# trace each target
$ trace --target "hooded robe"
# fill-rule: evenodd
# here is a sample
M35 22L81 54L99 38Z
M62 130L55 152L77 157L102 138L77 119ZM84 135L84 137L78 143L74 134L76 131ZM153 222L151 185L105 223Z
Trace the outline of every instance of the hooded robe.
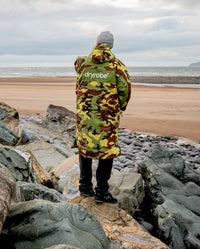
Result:
M99 43L94 48L89 56L78 57L75 62L75 69L77 73L76 92L77 107L76 138L78 148L81 156L96 159L107 159L114 158L120 155L121 153L120 147L118 141L118 130L121 111L125 110L131 95L131 84L128 72L124 64L119 60L115 58L114 54L110 51L110 47L103 43Z

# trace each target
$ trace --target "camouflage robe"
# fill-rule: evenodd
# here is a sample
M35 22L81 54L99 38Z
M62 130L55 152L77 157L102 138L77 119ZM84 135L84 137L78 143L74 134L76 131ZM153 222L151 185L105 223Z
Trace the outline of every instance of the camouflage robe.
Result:
M76 93L77 99L77 117L76 134L77 144L80 154L85 157L92 158L107 159L119 156L121 153L120 147L118 141L118 131L120 115L121 110L125 110L130 97L131 91L130 77L124 64L120 60L116 59L114 55L106 44L102 43L98 43L94 48L89 56L78 57L75 63L75 69L77 73Z

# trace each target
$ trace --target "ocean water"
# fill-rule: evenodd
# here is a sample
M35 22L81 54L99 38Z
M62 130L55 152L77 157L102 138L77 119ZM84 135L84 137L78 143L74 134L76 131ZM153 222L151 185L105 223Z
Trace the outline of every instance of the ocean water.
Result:
M76 73L73 67L0 67L0 77L53 77L57 77L76 76ZM200 67L127 67L130 75L133 76L200 76Z
M61 77L65 77L76 76L76 73L74 67L54 67L50 66L52 67L0 67L0 78L7 77L57 77L57 78ZM129 72L130 76L200 76L200 67L127 67ZM170 84L170 86L179 87L185 87L200 88L200 84ZM169 85L167 84L149 84L147 85L164 86ZM41 84L39 83L23 83L26 84ZM136 84L145 85L145 83L133 83ZM67 84L65 83L50 83L53 84Z
M72 76L76 76L76 73L73 67L0 67L0 75L1 79L3 77L61 77Z

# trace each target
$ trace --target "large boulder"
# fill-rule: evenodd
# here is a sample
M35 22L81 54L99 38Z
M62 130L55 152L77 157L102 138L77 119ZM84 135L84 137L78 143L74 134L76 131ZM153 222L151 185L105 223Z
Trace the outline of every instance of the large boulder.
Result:
M123 210L118 207L117 204L104 203L100 204L96 204L94 198L88 197L81 197L79 196L73 199L69 200L68 199L68 203L75 203L83 206L87 208L98 220L101 224L106 234L109 239L113 244L122 248L133 249L168 249L168 247L158 239L152 236L142 228L136 220L135 220L128 214Z
M17 183L17 184L20 188L24 197L24 201L39 199L47 200L53 202L66 202L68 199L62 194L57 191L57 190L49 188L40 184L36 183L18 182Z
M13 149L9 150L9 151L5 149L2 147L0 147L0 168L4 169L5 170L9 170L9 171L17 181L34 182L36 182L36 179L34 175L32 166L29 154L24 152L23 155L20 151Z
M15 108L11 107L5 103L4 102L0 102L0 121L2 121L9 129L14 130L17 126L19 122L19 114Z
M1 235L3 225L7 215L10 204L11 199L13 194L15 190L16 182L12 175L8 172L4 171L5 170L0 169L0 233Z
M26 151L30 154L33 170L33 171L37 181L37 183L44 185L48 187L53 187L52 181L50 175L40 164L35 157L31 151Z
M76 155L66 159L63 163L54 168L50 173L53 183L55 189L62 193L69 199L73 198L79 195L79 189L78 191L80 173L79 169L78 160L79 162L78 155Z
M113 171L113 173L110 180L109 181L110 188L109 189L110 191L118 200L119 207L125 210L125 211L133 216L137 208L138 210L140 206L143 201L145 195L144 188L143 180L141 174L128 172L123 172Z
M158 144L152 147L147 156L139 166L139 171L143 176L146 182L146 193L148 197L148 201L152 214L155 218L157 229L157 235L169 244L170 248L176 249L179 248L183 249L196 248L196 249L200 248L200 175L198 172L191 169L186 166L182 157Z
M22 117L21 118L19 126L21 130L21 135L20 133L21 139L21 143L25 144L29 143L33 143L35 141L45 142L53 145L56 149L59 152L65 157L73 156L75 154L74 153L71 149L71 147L74 141L74 137L73 137L67 133L67 132L63 134L63 133L56 131L55 131L44 126L41 121L38 121L32 118Z
M66 157L63 155L58 151L56 149L53 145L47 142L41 141L34 141L34 142L24 145L16 147L18 148L16 149L23 151L27 151L32 154L39 164L48 172L54 168L55 168L61 164L66 160Z
M17 143L19 139L7 126L0 121L0 144L8 146L15 146Z
M72 246L84 249L104 249L115 248L117 247L112 247L106 236L102 227L96 218L85 208L79 205L66 203L54 203L42 200L35 200L24 202L11 205L5 225L5 229L9 232L10 239L13 243L16 249L25 249L29 248L34 249L42 249L61 244L68 244Z
M75 135L76 118L76 114L73 112L62 106L57 106L52 104L50 105L49 105L47 110L44 116L43 117L42 121L45 126L55 131L65 133L63 132L67 132L69 134Z

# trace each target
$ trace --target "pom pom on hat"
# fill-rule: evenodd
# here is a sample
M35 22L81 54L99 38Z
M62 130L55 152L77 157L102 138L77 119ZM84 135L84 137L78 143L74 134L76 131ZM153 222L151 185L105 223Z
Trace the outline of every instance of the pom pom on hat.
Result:
M99 43L104 43L110 47L111 48L113 48L114 38L112 34L113 33L111 33L108 31L105 31L101 32L97 37L97 42L96 40L97 45Z

